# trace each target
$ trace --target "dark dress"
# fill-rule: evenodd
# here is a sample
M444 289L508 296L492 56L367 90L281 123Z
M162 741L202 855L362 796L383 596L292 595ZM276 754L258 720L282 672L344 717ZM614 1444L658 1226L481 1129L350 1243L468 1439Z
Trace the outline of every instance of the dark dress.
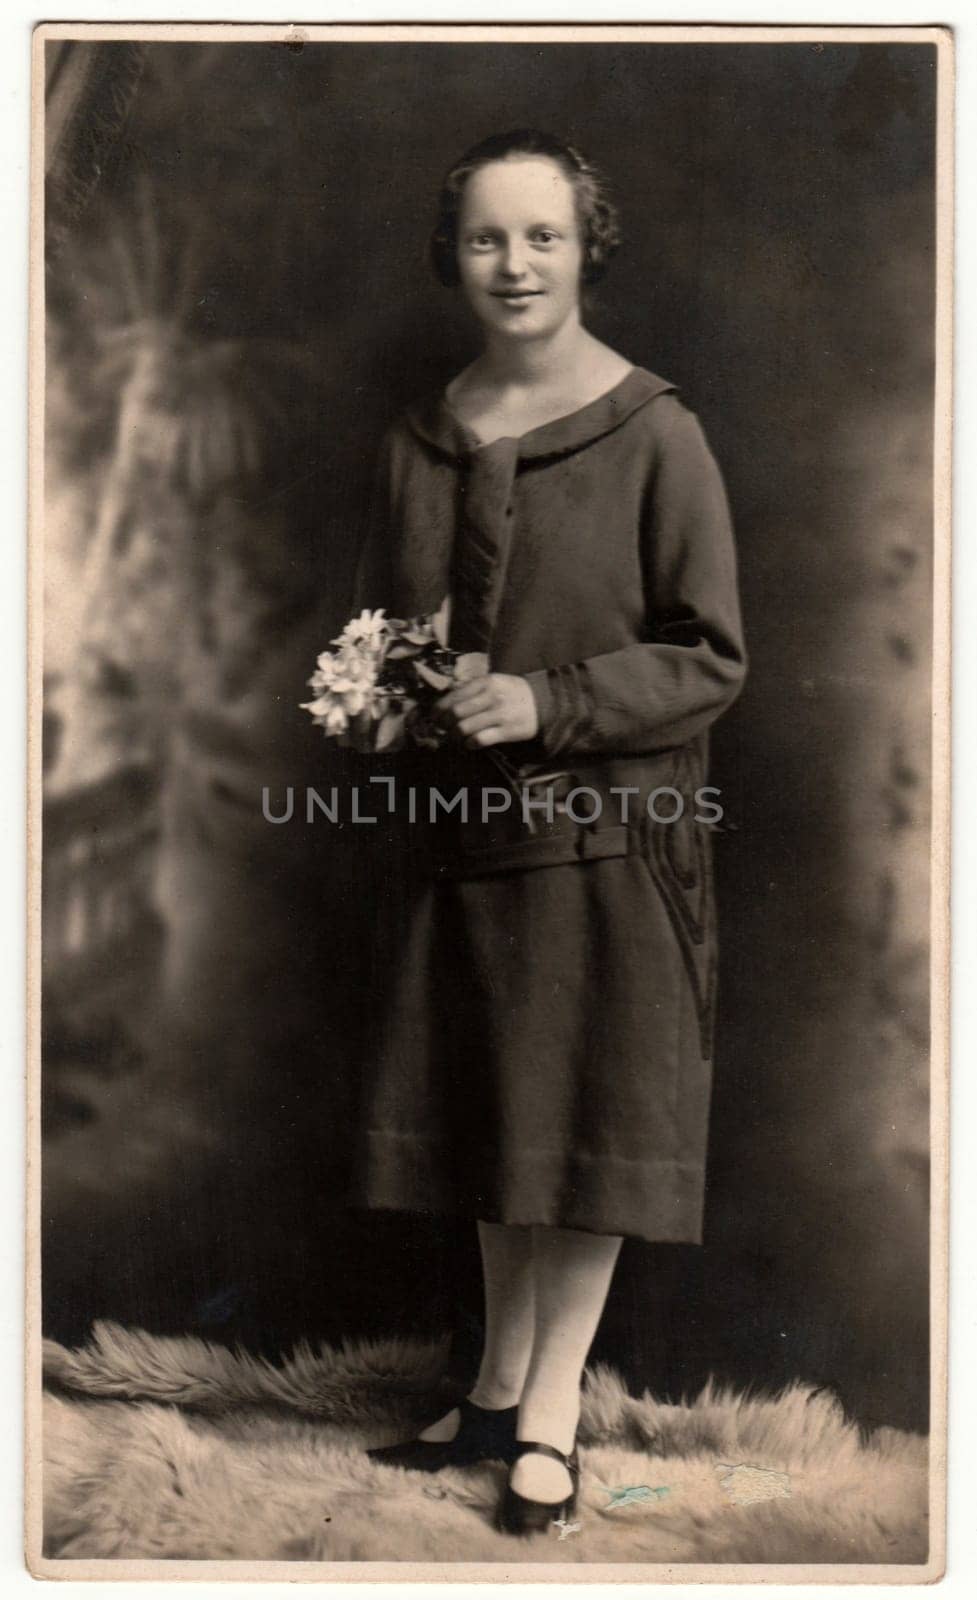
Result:
M710 810L694 796L706 782L708 726L737 697L745 672L732 537L724 487L697 420L666 381L636 367L606 395L554 423L481 447L439 394L416 404L390 429L383 447L377 504L360 563L355 602L405 617L435 611L448 591L454 599L452 645L489 650L491 670L527 676L541 717L537 738L503 749L525 774L547 775L530 793L541 802L579 788L570 810L524 814L518 805L483 820L477 793L501 780L485 752L421 751L374 761L419 795L416 823L390 821L401 829L400 880L377 907L376 1006L365 1063L352 1203L370 1207L450 1213L506 1223L556 1225L654 1240L701 1240L716 974L716 936L711 866ZM444 795L466 786L472 803L467 823L455 812L428 827L425 794L433 783Z

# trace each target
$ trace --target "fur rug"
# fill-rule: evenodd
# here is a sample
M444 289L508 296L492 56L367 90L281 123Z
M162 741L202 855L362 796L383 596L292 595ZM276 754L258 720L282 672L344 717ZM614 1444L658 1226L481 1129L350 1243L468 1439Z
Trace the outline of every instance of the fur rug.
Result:
M44 1348L44 1554L47 1559L335 1561L654 1563L925 1563L927 1556L927 1447L924 1438L885 1429L862 1441L830 1396L795 1384L773 1399L730 1394L709 1386L691 1405L675 1406L629 1396L613 1371L597 1367L586 1376L580 1435L583 1479L575 1524L526 1541L495 1533L490 1523L504 1473L498 1464L429 1475L374 1465L363 1447L408 1436L433 1403L454 1398L438 1384L445 1351L437 1345L388 1341L314 1350L301 1345L281 1367L194 1339L160 1338L112 1324L96 1324L90 1345L74 1351L48 1341Z

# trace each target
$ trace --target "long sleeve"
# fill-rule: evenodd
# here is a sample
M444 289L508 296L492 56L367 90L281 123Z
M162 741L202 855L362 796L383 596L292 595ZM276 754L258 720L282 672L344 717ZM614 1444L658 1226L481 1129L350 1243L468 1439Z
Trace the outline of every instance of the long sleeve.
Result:
M598 656L526 673L537 704L540 725L536 740L546 755L644 754L686 743L708 727L735 699L745 678L746 666L737 588L736 561L728 503L720 472L695 415L681 406L677 411L662 442L641 532L645 585L647 638Z

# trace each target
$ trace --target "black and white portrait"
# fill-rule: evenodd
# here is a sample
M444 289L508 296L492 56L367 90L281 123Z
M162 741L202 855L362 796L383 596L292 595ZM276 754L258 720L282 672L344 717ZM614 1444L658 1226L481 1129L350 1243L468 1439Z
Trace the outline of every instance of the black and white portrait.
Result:
M35 35L35 144L33 521L36 858L33 1263L38 1313L33 1421L32 1570L43 1577L256 1575L500 1576L541 1566L650 1581L667 1569L922 1583L942 1571L938 1301L931 1291L943 1195L930 1176L946 1039L931 934L946 910L931 844L943 821L941 606L945 603L940 303L947 194L939 176L951 43L940 30L560 28L48 26Z

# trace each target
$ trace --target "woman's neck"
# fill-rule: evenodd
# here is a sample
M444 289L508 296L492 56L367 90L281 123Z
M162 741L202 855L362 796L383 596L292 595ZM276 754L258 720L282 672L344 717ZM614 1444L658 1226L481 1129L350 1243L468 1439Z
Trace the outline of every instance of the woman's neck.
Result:
M521 342L490 333L483 353L477 364L482 378L498 388L532 385L558 386L577 375L582 360L599 344L578 321L569 321L547 339Z
M519 436L535 427L568 414L606 392L632 368L629 362L577 324L562 327L554 337L518 345L516 341L489 340L482 354L447 386L446 399L456 413L485 445L502 436Z

